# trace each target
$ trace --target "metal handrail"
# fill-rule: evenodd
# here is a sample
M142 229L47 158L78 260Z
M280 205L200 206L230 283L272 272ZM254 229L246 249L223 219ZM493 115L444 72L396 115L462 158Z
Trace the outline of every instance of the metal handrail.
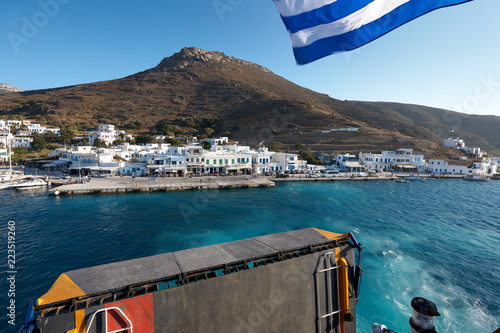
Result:
M337 264L334 252L328 252L323 255L314 273L316 281L316 294L317 316L317 332L321 332L321 319L329 317L330 319L329 331L333 330L332 329L332 318L336 313L338 316L338 321L340 324L341 318L341 313L343 310L340 305L339 276L338 268L343 267ZM327 285L326 296L327 294L327 307L331 312L321 316L321 305L319 293L319 273L326 273ZM337 309L339 310L331 311L333 308L332 279L331 278L331 271L336 270L337 298ZM324 261L328 258L326 268L322 269ZM333 255L335 266L331 266L332 262L330 257Z
M98 310L94 312L88 325L86 328L86 332L88 332L91 327L95 317L97 313L105 311L104 312L104 326L105 330L104 333L114 333L123 332L129 330L130 330L130 333L133 333L133 327L132 323L129 319L121 309L117 307L108 307L110 308L106 308ZM126 321L128 322L129 326L127 327L112 331L108 331L107 312L111 310L117 310Z

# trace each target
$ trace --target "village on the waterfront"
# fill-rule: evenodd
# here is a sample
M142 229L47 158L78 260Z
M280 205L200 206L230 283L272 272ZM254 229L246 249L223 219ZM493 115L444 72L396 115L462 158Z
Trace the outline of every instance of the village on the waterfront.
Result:
M288 181L390 179L423 180L427 177L462 177L473 180L484 180L500 178L500 158L491 158L478 147L468 148L460 138L451 138L444 140L443 146L465 152L468 156L459 155L450 157L463 163L452 164L448 161L433 159L426 160L424 155L415 155L412 148L400 148L393 151L382 151L377 153L361 152L357 155L349 153L318 154L317 159L320 163L314 164L302 159L299 153L273 151L263 145L255 148L233 142L227 137L197 139L197 137L168 137L163 135L154 137L155 142L137 144L129 143L134 137L110 124L100 124L96 131L90 131L84 139L85 144L57 147L45 157L23 160L23 167L33 176L43 177L53 185L59 187L51 192L59 194L64 184L67 193L95 193L191 189L208 189L274 186L274 181ZM3 174L8 175L13 148L31 148L34 136L50 134L60 136L60 129L46 127L28 121L0 120L0 160L3 166ZM328 131L357 131L356 127ZM466 165L467 156L473 157L471 163ZM4 181L13 181L8 177L4 176ZM15 134L10 133L12 128L17 129ZM231 178L218 178L224 176L234 176ZM190 179L199 177L199 181ZM95 179L91 186L90 179ZM67 185L74 185L70 190Z

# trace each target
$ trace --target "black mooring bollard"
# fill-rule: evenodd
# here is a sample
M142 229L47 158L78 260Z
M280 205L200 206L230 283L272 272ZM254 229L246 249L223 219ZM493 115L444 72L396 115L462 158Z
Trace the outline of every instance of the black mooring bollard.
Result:
M412 301L411 304L413 311L412 317L410 319L410 324L412 328L410 333L436 333L434 322L434 317L441 315L437 310L437 306L431 301L427 299L419 297L415 297Z

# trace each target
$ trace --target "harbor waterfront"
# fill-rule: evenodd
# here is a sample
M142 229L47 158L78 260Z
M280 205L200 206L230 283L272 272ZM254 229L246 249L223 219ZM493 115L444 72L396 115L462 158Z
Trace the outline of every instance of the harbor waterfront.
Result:
M305 175L300 174L296 175L290 175L286 178L280 178L257 175L253 176L240 176L218 177L203 176L199 177L168 177L164 178L150 177L131 177L129 176L91 179L87 178L81 179L75 178L70 181L59 181L58 177L48 178L52 186L48 193L50 195L104 194L127 193L147 192L170 191L236 189L245 188L271 187L275 186L275 182L304 182L327 181L364 181L387 180L396 180L400 178L391 174L385 175L381 173L381 177L358 177L345 173L341 177L327 178L310 178Z
M5 191L0 193L3 223L0 245L6 249L9 221L14 221L16 230L16 265L15 286L16 326L8 324L8 299L2 298L3 317L0 332L16 332L24 318L27 302L43 295L62 272L102 264L291 230L313 227L339 232L353 232L365 247L362 265L364 271L359 302L357 306L357 326L359 332L368 332L373 323L377 322L399 332L409 331L408 320L411 315L410 300L418 295L434 301L442 315L436 318L437 332L492 332L500 324L500 271L497 264L500 239L500 209L496 201L500 194L500 182L466 182L462 180L429 180L402 184L394 182L294 182L276 183L276 187L230 191L186 191L165 193L157 192L125 195L85 196L48 196L46 192L35 190L27 192ZM2 272L0 288L4 294L10 289L6 267Z
M272 187L275 183L266 177L257 177L253 178L248 176L217 177L169 178L142 177L135 178L128 177L101 178L95 179L81 183L61 185L53 188L48 193L52 195L75 194L105 194L120 193L143 192L171 191L194 190L213 190L243 188Z

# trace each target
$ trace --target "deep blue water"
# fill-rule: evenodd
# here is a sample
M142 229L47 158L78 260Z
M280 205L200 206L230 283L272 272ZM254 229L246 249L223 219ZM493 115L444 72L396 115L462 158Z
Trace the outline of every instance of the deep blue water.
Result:
M342 233L352 231L365 247L362 260L363 276L360 298L357 307L357 332L371 332L371 326L375 321L401 333L409 331L408 320L411 315L411 299L419 295L435 302L443 316L436 318L437 332L491 332L500 325L500 180L484 183L466 182L462 180L429 180L425 182L401 183L379 181L371 182L281 183L271 189L248 189L242 190L84 196L49 197L40 192L24 193L13 191L0 191L1 222L0 247L4 253L0 280L1 310L0 332L15 332L24 318L27 301L43 295L61 273L79 268L273 233L311 227ZM16 329L7 324L7 224L10 219L16 222L16 302L17 306Z

